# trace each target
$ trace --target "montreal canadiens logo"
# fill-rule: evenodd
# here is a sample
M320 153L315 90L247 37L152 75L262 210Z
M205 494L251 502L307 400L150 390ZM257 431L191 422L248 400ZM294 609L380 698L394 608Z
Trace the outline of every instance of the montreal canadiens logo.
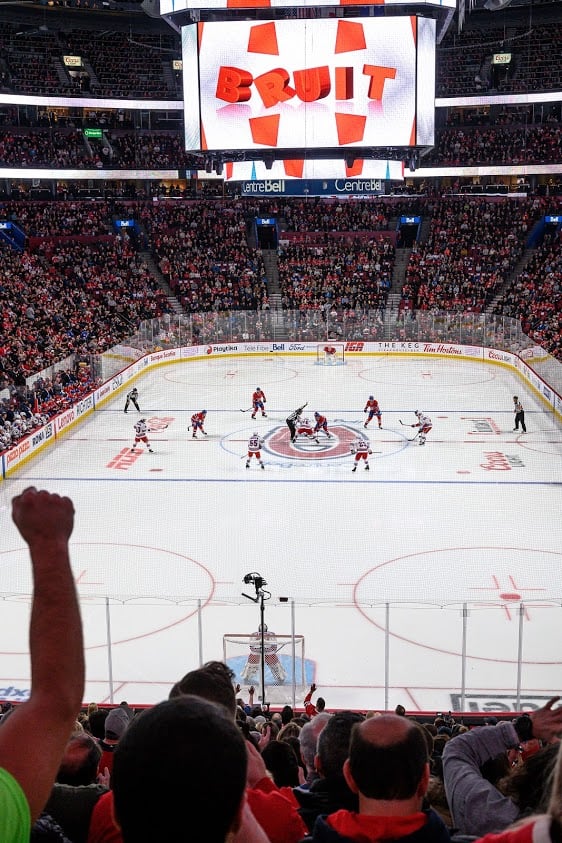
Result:
M360 434L359 430L345 424L335 424L329 427L330 438L322 431L316 434L319 444L305 436L298 436L295 442L290 442L290 433L286 426L274 429L265 437L264 450L276 456L296 460L318 460L335 459L351 455L350 445Z

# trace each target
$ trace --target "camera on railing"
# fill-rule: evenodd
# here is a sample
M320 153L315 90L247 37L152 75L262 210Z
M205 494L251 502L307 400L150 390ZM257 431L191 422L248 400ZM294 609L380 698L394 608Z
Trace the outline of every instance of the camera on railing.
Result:
M246 584L253 583L257 591L268 583L258 573L254 572L245 575L242 581Z

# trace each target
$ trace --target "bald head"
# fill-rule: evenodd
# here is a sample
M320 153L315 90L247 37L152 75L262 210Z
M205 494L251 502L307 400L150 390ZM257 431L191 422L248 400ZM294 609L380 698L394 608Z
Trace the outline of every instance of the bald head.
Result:
M388 801L409 799L417 795L426 774L428 760L428 748L421 727L413 721L394 715L384 715L364 721L354 726L351 739L349 755L349 771L360 794L370 799Z

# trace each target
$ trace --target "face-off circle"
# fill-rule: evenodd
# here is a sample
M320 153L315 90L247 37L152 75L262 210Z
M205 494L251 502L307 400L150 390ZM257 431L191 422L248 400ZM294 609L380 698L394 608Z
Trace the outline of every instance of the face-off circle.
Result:
M358 429L350 425L340 423L329 426L330 439L322 430L315 435L318 439L319 444L305 436L297 437L294 443L290 441L290 434L287 426L275 428L264 437L264 451L274 456L294 460L330 460L350 456L351 452L350 445L361 434Z
M461 657L462 605L468 608L468 626L467 657L474 660L516 665L519 627L522 617L524 645L523 663L528 665L561 664L558 638L549 633L561 620L559 575L562 553L534 548L502 546L442 548L398 557L376 564L357 581L353 590L353 599L357 609L367 620L381 631L385 630L384 603L390 606L389 635L397 641L437 654ZM412 592L405 585L414 582L418 584L418 599L403 596Z

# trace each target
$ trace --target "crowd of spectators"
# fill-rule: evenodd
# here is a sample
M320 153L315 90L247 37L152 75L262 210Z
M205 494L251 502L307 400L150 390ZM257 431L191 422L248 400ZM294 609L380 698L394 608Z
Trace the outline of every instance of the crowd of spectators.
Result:
M544 210L542 200L517 199L498 201L483 198L468 200L449 197L437 201L433 206L430 230L427 240L422 244L416 244L411 253L401 294L400 310L440 310L482 312L507 279L523 252L527 235Z
M160 203L156 206L145 206L141 218L152 244L153 251L161 272L183 306L190 312L202 311L253 310L268 307L267 285L261 251L250 246L247 213L241 203L219 204L214 202L172 204Z
M301 310L333 308L344 311L367 310L384 310L388 293L391 288L395 249L390 239L348 240L332 240L328 238L322 245L286 244L279 249L279 280L282 293L282 307L292 310Z
M447 128L437 134L437 144L424 159L424 165L459 166L473 166L483 164L505 164L516 165L528 163L537 163L544 164L559 160L562 154L562 131L559 122L545 125L456 128Z
M559 232L546 236L541 246L533 253L524 269L505 290L494 307L494 311L520 320L524 332L535 341L537 345L546 349L555 357L562 358L562 244Z
M448 97L494 91L515 92L559 90L562 86L562 69L552 66L552 56L559 53L561 44L558 24L554 20L551 25L534 22L532 26L521 24L510 27L508 39L502 22L495 26L488 18L484 27L480 21L472 26L470 22L459 35L454 26L450 28L438 49L436 88L437 96ZM511 61L507 66L494 69L491 56L498 53L511 53Z

